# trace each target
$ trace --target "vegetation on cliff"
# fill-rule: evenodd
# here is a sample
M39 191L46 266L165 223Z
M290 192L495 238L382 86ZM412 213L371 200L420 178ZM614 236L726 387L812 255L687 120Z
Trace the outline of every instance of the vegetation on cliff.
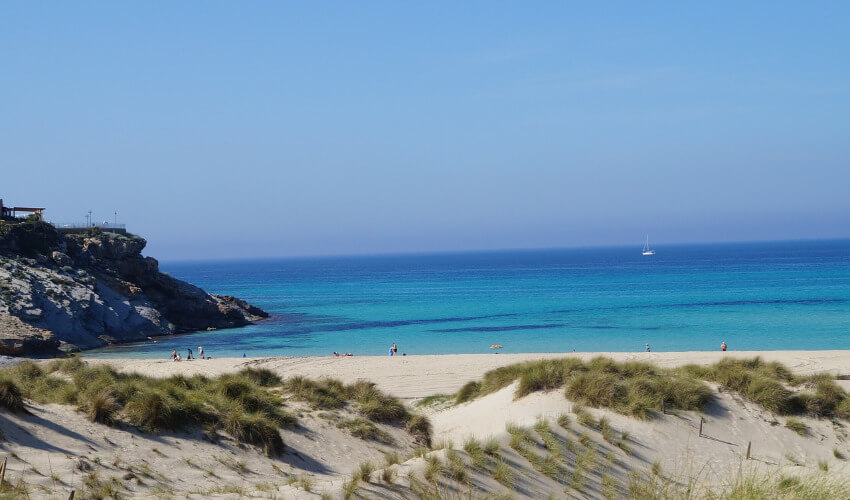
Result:
M46 255L51 251L59 247L61 241L60 236L52 225L36 217L30 217L26 219L0 219L0 250L16 253L28 257L33 257L39 254Z

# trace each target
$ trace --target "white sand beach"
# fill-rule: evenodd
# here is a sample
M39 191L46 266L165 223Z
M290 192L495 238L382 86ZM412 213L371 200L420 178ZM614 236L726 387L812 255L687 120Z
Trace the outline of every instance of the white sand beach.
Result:
M235 372L247 366L269 368L284 377L299 375L312 378L333 377L349 383L361 379L375 382L380 389L401 399L417 399L440 393L453 393L465 383L480 377L488 370L520 362L567 357L575 357L586 360L599 356L609 357L617 361L647 361L663 367L672 367L690 364L710 364L725 358L750 358L758 356L767 361L777 361L784 364L798 374L809 374L819 372L850 375L850 350L829 350L825 351L715 351L627 353L622 352L574 353L472 354L388 356L315 357L221 358L175 362L165 359L89 359L89 363L107 363L124 372L135 372L150 376L164 377L176 374L202 374L210 376Z

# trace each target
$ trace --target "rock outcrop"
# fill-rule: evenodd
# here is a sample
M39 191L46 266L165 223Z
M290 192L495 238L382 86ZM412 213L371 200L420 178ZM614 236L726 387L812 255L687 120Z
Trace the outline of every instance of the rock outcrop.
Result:
M148 337L206 329L244 326L268 316L263 310L234 297L212 295L197 287L160 272L157 260L141 255L147 241L138 236L107 233L61 236L47 223L35 224L32 235L19 227L10 228L7 221L0 229L0 354L15 355L55 352L59 350L89 349L111 343L138 341Z

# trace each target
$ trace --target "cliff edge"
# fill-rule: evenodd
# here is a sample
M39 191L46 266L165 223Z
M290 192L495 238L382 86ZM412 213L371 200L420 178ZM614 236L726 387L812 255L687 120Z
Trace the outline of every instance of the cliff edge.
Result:
M235 297L212 295L197 287L160 272L157 260L141 255L147 241L139 236L96 232L62 235L51 225L42 220L0 220L0 354L19 355L94 348L107 344L143 340L147 337L202 330L245 326L268 316L266 312Z

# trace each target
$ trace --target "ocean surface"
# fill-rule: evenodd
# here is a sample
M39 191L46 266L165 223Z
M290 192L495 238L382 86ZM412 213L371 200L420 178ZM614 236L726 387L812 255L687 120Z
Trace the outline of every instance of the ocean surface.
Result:
M655 256L642 256L639 247L630 247L444 254L181 263L161 263L162 270L214 293L236 295L271 312L270 319L248 327L157 338L157 342L111 346L86 353L93 357L168 357L170 350L203 347L211 357L329 355L334 351L366 355L386 355L391 344L397 342L400 354L487 353L493 343L503 345L502 352L642 351L648 342L654 351L717 350L723 340L734 350L850 349L850 241L787 242L660 246Z

